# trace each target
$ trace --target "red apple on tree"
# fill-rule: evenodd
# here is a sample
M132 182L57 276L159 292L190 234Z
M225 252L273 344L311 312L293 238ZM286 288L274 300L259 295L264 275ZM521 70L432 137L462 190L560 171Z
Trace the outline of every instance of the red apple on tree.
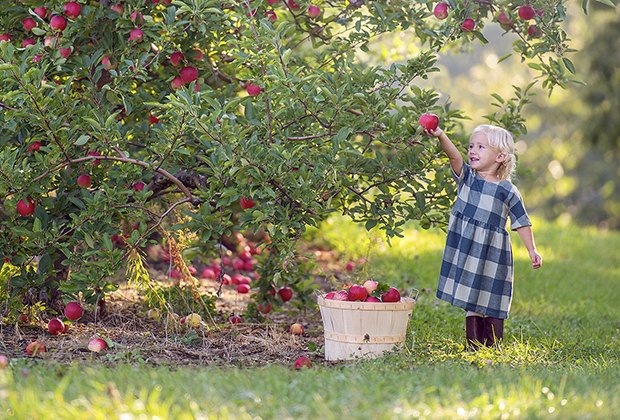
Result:
M39 141L35 141L28 146L28 152L30 153L34 153L34 152L39 150L42 145L43 144Z
M23 20L23 27L25 31L30 31L34 28L38 26L37 22L32 18L31 19L30 17Z
M307 14L310 18L314 18L318 17L321 13L321 9L317 6L315 5L311 5L308 7Z
M497 16L497 20L500 24L501 25L505 27L509 27L513 24L512 20L506 12L502 10L502 11L499 12Z
M116 12L121 15L122 15L124 11L124 6L123 8L122 4L118 4L110 6L110 9Z
M439 118L435 114L431 113L425 113L420 116L419 120L419 124L423 127L428 130L435 130L438 126L439 122Z
M277 20L277 16L275 12L276 11L271 10L264 12L264 16L268 18L269 21L273 23L274 22Z
M19 200L16 207L17 211L21 216L25 217L30 216L34 214L35 208L36 205L30 197L27 197L25 202L23 198Z
M170 55L169 60L174 66L178 66L180 62L185 60L185 58L184 54L179 51L175 51Z
M536 13L533 7L528 4L526 5L520 6L518 10L518 15L520 19L525 21L530 20L534 18Z
M65 3L63 7L64 13L67 17L73 19L77 18L80 14L81 12L81 8L80 4L74 1L72 1Z
M448 15L449 6L448 3L444 2L439 2L441 3L437 3L435 7L433 12L436 18L442 20L446 19Z
M88 188L91 186L92 182L91 176L87 174L82 174L78 176L77 181L77 185L82 188Z
M461 24L461 29L465 32L469 32L475 29L475 21L471 18L466 18Z
M45 19L48 14L48 9L44 7L37 7L33 9L34 13L40 17L41 19Z
M246 90L249 96L253 97L257 96L262 92L262 88L259 86L254 84L254 83L250 82L246 87Z
M528 29L528 36L531 38L539 38L541 37L543 33L539 26L535 25L531 25Z
M283 301L284 302L288 302L293 296L293 291L290 287L285 286L281 288L280 288L277 293Z
M27 46L31 46L36 44L35 40L32 38L27 38L23 40L21 46L22 44L22 48L26 48Z
M199 74L198 70L194 67L190 66L185 66L187 67L184 67L180 70L179 75L184 84L188 84L198 79Z
M184 83L180 76L176 76L178 77L173 78L171 82L171 87L175 90L180 89L183 87Z
M253 208L256 204L251 198L243 197L241 197L240 201L240 205L242 209L248 209Z
M0 42L7 41L5 42L10 42L11 40L11 35L7 33L3 33L5 34L0 34Z
M142 42L144 33L143 32L140 28L135 28L130 31L130 35L128 39L130 41L134 41L138 43Z
M65 48L60 48L60 53L63 58L68 58L70 55L72 51L72 49L71 47L67 47Z
M239 284L236 289L238 293L242 294L246 294L250 292L250 287L248 284L242 283L244 284Z
M300 5L295 2L295 0L288 0L288 5L292 11L293 9L294 11L299 10L300 6Z
M262 313L264 314L268 314L272 310L272 306L271 303L267 302L263 303L259 303L257 306L258 310Z
M54 15L50 20L50 26L53 30L61 32L65 30L67 23L66 19L62 16L58 15Z

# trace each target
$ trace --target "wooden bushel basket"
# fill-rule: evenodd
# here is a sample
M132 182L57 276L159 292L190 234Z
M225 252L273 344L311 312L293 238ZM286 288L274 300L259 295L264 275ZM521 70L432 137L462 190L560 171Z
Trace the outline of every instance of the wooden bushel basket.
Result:
M415 298L402 297L400 302L392 303L353 302L349 301L328 300L320 295L317 300L324 325L325 355L325 360L349 360L357 358L374 358L384 353L402 347L406 337L407 325L415 304Z

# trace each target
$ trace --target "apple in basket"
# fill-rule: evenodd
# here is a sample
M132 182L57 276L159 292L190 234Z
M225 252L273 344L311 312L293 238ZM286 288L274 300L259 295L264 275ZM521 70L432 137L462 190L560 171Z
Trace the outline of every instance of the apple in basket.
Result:
M368 296L365 302L376 303L381 303L382 301L378 298L374 296Z
M339 290L341 291L334 292L330 292L325 295L325 299L332 300L345 301L349 300L348 297L348 292L345 290Z
M348 300L351 301L365 301L368 296L368 292L366 288L364 286L358 285L353 285L349 288L348 293Z
M390 303L395 302L399 302L401 298L400 293L396 288L390 287L387 292L383 293L381 296L381 300L384 302L388 302Z

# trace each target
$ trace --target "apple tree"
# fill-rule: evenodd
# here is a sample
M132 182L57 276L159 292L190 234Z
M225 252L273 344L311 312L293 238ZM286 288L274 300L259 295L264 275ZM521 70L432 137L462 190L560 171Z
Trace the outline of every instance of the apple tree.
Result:
M418 221L423 228L444 224L453 188L436 144L425 140L417 123L420 113L438 113L443 127L458 134L463 113L439 102L436 90L418 86L434 72L438 51L484 41L484 25L500 25L514 36L514 53L537 72L545 89L568 85L575 70L566 53L571 51L562 25L565 1L486 1L260 0L221 1L217 0L22 0L0 9L0 178L0 250L10 272L3 287L20 304L44 302L55 308L63 295L94 303L115 287L107 279L127 264L132 277L146 276L140 251L155 234L164 238L175 265L185 270L178 244L181 238L189 238L213 256L221 256L224 240L238 232L261 232L263 254L260 276L253 285L259 302L271 303L270 288L288 285L302 293L308 277L296 258L296 244L308 226L315 226L335 211L371 228L383 229L388 238L400 235L406 220ZM369 67L357 55L384 34L405 30L420 52L402 62ZM528 97L528 87L515 87L515 98L495 97L497 109L487 117L518 134L526 129L520 112Z

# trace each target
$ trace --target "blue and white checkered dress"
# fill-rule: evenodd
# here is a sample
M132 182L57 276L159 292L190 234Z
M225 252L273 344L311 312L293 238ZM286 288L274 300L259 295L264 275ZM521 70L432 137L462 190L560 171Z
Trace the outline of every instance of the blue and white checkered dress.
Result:
M468 164L464 164L460 175L453 174L458 185L458 196L450 215L446 245L444 252L437 292L437 297L463 309L502 319L508 318L512 297L513 269L513 259L509 233L506 229L507 218L510 217L512 230L531 225L519 191L510 181L490 182L479 176Z

